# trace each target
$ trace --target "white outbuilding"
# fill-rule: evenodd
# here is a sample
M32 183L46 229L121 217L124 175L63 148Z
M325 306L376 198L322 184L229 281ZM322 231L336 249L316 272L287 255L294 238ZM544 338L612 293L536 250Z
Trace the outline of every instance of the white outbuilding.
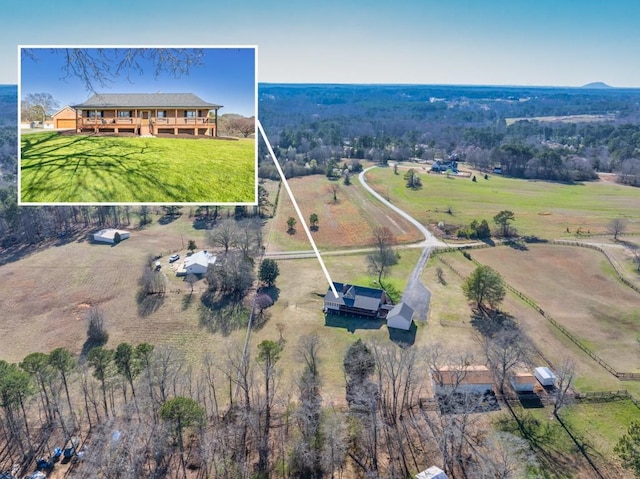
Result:
M180 275L195 274L205 274L209 265L215 264L216 256L204 250L187 257L184 262L184 266L180 272Z
M401 302L393 307L387 314L387 327L405 330L409 330L411 328L414 312L412 308L405 303Z
M421 472L416 475L416 479L448 479L448 477L444 471L436 466L432 466L427 469Z
M128 231L110 228L106 229L103 229L93 234L92 237L93 241L103 243L112 244L116 243L116 234L118 234L121 241L130 237L130 233Z
M551 387L555 386L556 380L557 379L554 373L547 367L538 367L534 369L534 374L536 378L542 386L547 387Z

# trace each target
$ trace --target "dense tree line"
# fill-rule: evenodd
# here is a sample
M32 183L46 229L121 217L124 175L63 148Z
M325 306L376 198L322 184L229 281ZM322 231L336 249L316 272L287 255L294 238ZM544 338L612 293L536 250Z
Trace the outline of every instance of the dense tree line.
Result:
M188 468L203 478L317 478L342 477L348 471L357 478L406 478L433 464L440 464L452 478L493 476L507 464L526 466L527 447L511 451L503 457L495 454L496 440L519 444L517 438L497 436L478 427L477 403L470 396L468 408L453 415L419 407L428 371L446 363L472 364L473 358L444 355L438 350L402 349L393 344L366 343L358 340L349 347L344 355L345 406L328 404L323 398L321 351L327 347L317 335L303 336L297 344L265 339L251 349L255 354L244 354L240 343L212 354L205 354L187 360L182 352L166 345L120 343L113 349L99 345L80 358L64 348L28 355L19 365L0 361L0 431L0 461L22 464L29 469L35 457L48 454L47 447L70 445L73 437L81 437L76 452L83 456L68 477L184 477ZM296 389L282 387L280 357L285 348L293 348L300 367L290 372ZM510 340L495 339L490 350L497 365L501 359L501 344L515 344Z
M490 169L501 165L504 173L516 177L563 181L580 181L596 179L596 171L619 172L621 181L634 185L640 183L638 136L640 114L636 90L602 90L547 88L515 88L420 86L358 86L342 85L312 86L260 85L261 120L287 177L322 173L329 162L347 158L365 159L382 163L392 160L429 159L456 154L476 167ZM571 123L524 120L507 125L504 119L577 114L604 115L607 121ZM260 148L260 176L278 179L263 144Z

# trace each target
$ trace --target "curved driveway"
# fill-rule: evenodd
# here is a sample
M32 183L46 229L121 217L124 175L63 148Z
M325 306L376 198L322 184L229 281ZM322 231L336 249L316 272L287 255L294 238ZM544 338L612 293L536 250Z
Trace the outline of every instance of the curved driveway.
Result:
M366 183L365 173L377 166L373 166L364 170L359 174L358 178L363 187L384 204L413 224L425 236L423 251L412 273L407 282L401 301L409 305L414 311L414 319L419 320L426 320L427 318L431 294L429 290L422 282L420 278L423 269L428 259L432 247L446 245L431 234L428 229L404 211L394 205L387 200L375 191Z

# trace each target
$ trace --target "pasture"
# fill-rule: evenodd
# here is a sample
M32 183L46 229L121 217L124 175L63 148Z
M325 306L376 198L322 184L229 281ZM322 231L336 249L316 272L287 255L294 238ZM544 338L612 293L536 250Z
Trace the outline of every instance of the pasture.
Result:
M371 244L373 228L387 226L395 236L398 243L414 242L423 239L415 227L407 221L372 198L354 177L351 185L345 186L342 182L330 181L324 176L314 175L288 180L289 184L307 223L311 214L316 213L319 218L318 229L312 232L313 238L319 248L331 250L366 246ZM277 212L272 222L270 235L268 240L269 251L310 250L311 246L285 189L281 187ZM287 220L290 216L297 219L294 235L288 233ZM337 187L336 196L338 201L334 201L332 187Z
M516 179L491 174L486 181L481 173L476 172L477 183L468 178L447 177L441 174L427 174L428 167L417 166L423 186L420 190L412 190L406 187L402 168L396 176L391 168L376 168L367 173L368 182L378 192L389 197L392 202L425 225L434 225L440 222L461 226L470 224L474 220L487 219L491 228L496 228L492 218L501 210L510 210L516 215L513 225L520 235L534 235L544 238L576 237L579 231L585 234L606 234L609 223L615 218L627 219L627 233L640 234L640 189L609 182L589 182L573 184ZM447 213L450 207L453 214Z
M204 231L191 229L187 236L182 232L188 229L192 220L184 215L171 223L163 225L157 222L142 230L131 229L131 237L116 246L93 244L82 238L40 250L20 260L0 266L0 273L5 280L0 283L0 307L3 311L0 323L0 350L2 359L15 362L35 351L48 352L57 347L67 347L75 354L79 354L86 339L86 313L90 306L97 306L104 312L109 338L108 347L114 347L122 341L134 343L144 342L183 345L188 355L208 350L210 345L209 336L203 335L199 323L199 294L202 284L197 283L192 302L188 300L190 287L174 274L167 261L169 254L178 251L185 253L183 246L188 239L194 239L199 246L204 246ZM162 305L157 311L145 316L139 316L136 294L145 259L149 255L162 254L162 269L169 280L168 292Z
M255 140L249 139L230 141L208 139L156 138L73 135L61 135L55 132L22 134L20 168L20 201L27 203L235 203L253 203L255 199Z

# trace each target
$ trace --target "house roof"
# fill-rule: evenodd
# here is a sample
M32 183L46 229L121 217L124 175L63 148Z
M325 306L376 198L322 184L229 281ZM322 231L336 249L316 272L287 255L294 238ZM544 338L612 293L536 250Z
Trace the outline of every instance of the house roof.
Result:
M331 288L328 288L327 294L332 301L346 306L351 308L355 308L378 312L384 291L379 289L371 288L344 283L334 282L334 285L338 294L338 299L334 298Z
M54 118L62 113L67 110L71 111L75 116L75 112L72 107L67 105L55 112L52 116Z
M432 376L437 384L446 386L484 384L493 384L493 377L491 372L485 365L470 365L462 369L458 367L450 367L444 366L437 370L433 371Z
M516 384L534 384L536 381L535 376L529 373L517 373L512 376L512 381Z
M123 235L129 235L129 232L125 230L121 230L110 228L106 228L108 229L104 229L97 231L99 232L94 233L94 237L98 237L107 238L112 240L115 238L115 234L118 233L122 236Z
M187 257L184 263L184 267L187 268L194 265L198 265L202 266L206 268L210 264L215 263L216 258L214 255L204 250Z
M73 106L73 108L178 108L201 108L216 109L221 108L223 106L206 102L197 96L191 93L98 93L91 96L88 100L83 103Z

